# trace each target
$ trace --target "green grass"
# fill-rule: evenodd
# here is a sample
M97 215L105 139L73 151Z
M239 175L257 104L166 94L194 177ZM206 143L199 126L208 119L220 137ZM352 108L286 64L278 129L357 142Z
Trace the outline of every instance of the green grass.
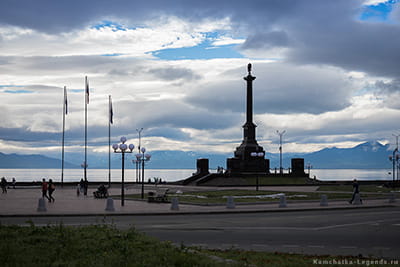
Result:
M119 266L224 266L208 258L188 252L183 248L178 248L167 242L161 242L140 233L132 229L125 231L121 231L109 226L66 227L61 225L49 227L36 227L0 226L0 236L1 266Z
M388 193L392 191L394 189L390 188L381 186L373 185L361 185L360 184L359 189L361 193L365 192L369 193L373 192L378 193ZM350 192L354 191L352 185L322 185L316 190L319 191L335 191Z
M308 181L311 181L306 177L295 177L285 176L281 177L277 176L279 177L259 177L258 180L259 185L303 185L307 184ZM257 177L244 177L243 179L247 181L249 185L253 185L255 186L257 182Z
M96 266L150 266L154 267L161 266L258 266L311 266L317 260L321 261L338 260L344 259L356 262L359 258L324 256L312 256L292 254L246 251L233 249L225 250L211 250L199 248L190 248L182 245L177 247L168 242L161 242L138 232L132 228L128 230L119 230L109 225L98 225L75 227L70 227L61 225L57 226L38 227L33 225L29 227L9 226L0 225L0 236L1 266L83 266L87 267Z
M282 193L277 191L266 191L262 190L258 191L254 190L217 190L215 191L201 191L185 192L182 194L168 194L168 198L178 197L180 203L205 204L226 204L228 196L234 196L236 204L237 203L271 202L279 201L279 196L275 198L263 197L256 197L259 196L272 195ZM323 193L315 192L285 192L287 200L320 200ZM348 199L352 196L350 192L348 193L327 193L328 199ZM126 195L125 198L128 199L139 199L141 195L136 194L132 195ZM246 196L246 198L239 198L242 196ZM147 200L147 195L145 197Z
M241 266L289 266L303 267L314 266L385 266L399 266L399 261L390 263L390 260L387 260L386 264L380 259L372 259L360 257L344 256L331 256L327 255L319 256L283 253L274 252L276 253L262 252L248 251L229 249L231 250L203 250L207 253L223 258L233 260L241 264ZM382 264L380 264L380 260Z

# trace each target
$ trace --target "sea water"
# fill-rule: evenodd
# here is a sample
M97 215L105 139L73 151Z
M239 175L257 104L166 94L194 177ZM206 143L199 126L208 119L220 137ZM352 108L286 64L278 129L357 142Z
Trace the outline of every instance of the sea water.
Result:
M392 180L393 177L390 170L386 169L310 169L310 176L312 179L315 175L317 179L325 181L333 180L340 181L350 181L354 179L361 180ZM57 182L61 181L61 169L0 169L0 177L5 177L10 183L13 177L19 182L25 182L40 181L44 178L48 179L52 179ZM144 177L146 182L150 179L158 178L168 182L177 181L190 177L197 170L191 169L145 169ZM87 169L87 179L91 182L108 182L109 173L109 169ZM83 177L83 169L64 169L64 182L79 182ZM136 182L136 170L132 169L125 169L124 178L125 182ZM121 169L111 169L111 182L120 182L122 175Z

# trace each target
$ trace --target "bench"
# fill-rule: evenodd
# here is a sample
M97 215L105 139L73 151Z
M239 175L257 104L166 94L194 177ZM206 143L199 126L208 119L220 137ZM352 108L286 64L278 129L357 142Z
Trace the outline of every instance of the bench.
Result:
M170 189L165 189L167 190L157 190L156 192L150 191L152 192L148 192L148 202L153 202L164 203L168 202L167 194L169 190Z

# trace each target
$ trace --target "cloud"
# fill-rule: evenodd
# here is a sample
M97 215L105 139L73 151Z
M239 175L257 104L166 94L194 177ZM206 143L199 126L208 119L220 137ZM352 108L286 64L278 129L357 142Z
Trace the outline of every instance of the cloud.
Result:
M213 41L212 44L214 46L221 46L230 45L241 44L245 42L245 40L241 39L237 39L227 36L221 36Z
M357 20L365 2L340 0L334 2L325 2L314 0L305 1L269 1L257 4L240 1L208 1L200 3L173 1L166 3L159 1L149 1L138 5L130 1L123 1L118 5L110 5L104 1L98 1L92 7L88 1L83 4L73 0L67 4L56 4L42 1L33 7L30 2L25 2L26 6L32 10L23 16L16 3L3 3L2 8L4 16L0 16L6 25L14 25L3 30L1 36L7 39L2 48L3 55L29 54L34 55L53 55L108 54L144 56L146 52L169 48L188 47L198 44L205 38L201 31L229 30L237 34L247 36L242 51L253 57L261 55L273 58L285 56L285 60L302 64L324 64L337 66L349 70L363 71L371 74L392 77L399 76L398 64L400 55L396 52L400 42L400 25L396 23L379 23ZM82 26L95 25L95 21L103 20L108 16L111 20L117 17L113 14L118 14L119 20L125 24L104 24L100 27L93 27L82 31ZM59 14L60 8L72 16L67 18ZM61 34L57 31L51 30L59 27L69 29ZM397 12L399 4L392 4L394 16ZM32 12L44 9L48 11L44 14ZM140 20L143 26L137 26ZM45 44L39 40L46 40Z
M179 100L172 100L165 99L161 101L148 101L136 102L134 105L135 116L132 117L130 111L132 112L132 102L119 103L119 107L118 107L120 114L126 114L121 118L121 122L126 123L135 123L135 125L140 125L145 128L164 128L166 127L178 129L186 128L199 129L220 129L231 125L235 118L233 114L219 114L214 111L216 110L209 110L192 106ZM218 116L218 120L214 119Z
M399 93L400 91L400 78L398 79L396 79L389 82L381 81L383 80L376 81L375 86L379 89L380 89L382 93Z
M241 140L245 106L245 85L246 66L249 61L253 63L254 95L255 120L262 145L268 145L276 139L275 129L286 129L292 144L312 142L309 149L331 144L348 145L365 139L386 138L396 127L390 122L398 117L399 104L398 81L400 75L398 66L400 41L399 4L393 4L386 21L361 20L365 7L365 1L276 0L272 1L145 1L121 1L116 4L105 1L69 1L64 3L51 1L4 1L0 2L0 91L2 116L0 134L0 150L5 146L4 142L15 142L40 151L40 143L60 146L62 87L67 85L70 111L67 118L67 134L71 150L79 150L83 139L84 75L90 77L91 101L89 107L90 145L106 146L108 135L108 95L112 94L114 111L113 140L124 134L132 139L137 137L136 128L144 127L149 138L161 149L168 147L187 150L232 151ZM198 57L190 57L189 52L197 53ZM169 52L175 56L162 57Z
M2 46L2 56L51 56L102 55L108 57L118 56L122 57L131 56L150 58L152 52L163 49L170 49L196 46L206 39L205 32L225 29L230 21L223 18L214 20L211 23L206 19L194 24L176 17L170 16L158 18L156 21L147 21L144 25L139 27L119 24L111 22L96 24L92 25L92 27L75 29L67 32L57 32L47 33L29 28L24 28L17 26L0 26L0 35L3 39Z
M200 75L196 74L191 70L186 68L179 68L170 67L166 68L158 68L150 69L148 72L160 79L169 81L182 79L190 81L191 80L195 80L200 78Z
M400 109L400 79L393 79L395 80L385 81L379 80L375 82L376 92L376 97L384 100L385 104L386 107L396 109Z
M246 40L242 47L242 49L246 50L249 49L269 49L279 47L288 47L290 42L289 37L286 32L282 31L270 31L272 32L268 32L257 34L251 34Z
M278 63L261 63L253 65L253 73L257 78L253 83L254 106L255 112L262 113L276 113L280 114L287 113L308 113L317 114L342 109L350 105L350 98L353 91L357 88L352 88L352 84L345 72L339 69L330 67L300 66ZM240 77L245 76L244 67L241 67L242 71L236 70L235 80L231 79L228 81L224 80L206 84L191 94L187 96L188 102L205 108L223 111L239 112L244 112L245 108L246 90L246 82Z
M146 129L146 136L155 137L163 137L168 139L184 141L189 141L190 139L190 135L182 130L182 129L177 128L165 127L156 127L154 128Z
M16 128L0 127L0 139L10 141L24 142L28 142L32 144L31 145L35 143L39 146L42 146L44 142L45 143L52 143L60 137L58 133L51 132L45 131L38 132L30 131L29 129L25 128L19 128L21 127Z

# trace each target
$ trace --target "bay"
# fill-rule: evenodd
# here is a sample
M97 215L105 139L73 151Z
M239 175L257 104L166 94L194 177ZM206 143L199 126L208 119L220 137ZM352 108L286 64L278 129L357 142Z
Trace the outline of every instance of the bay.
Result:
M6 176L7 181L11 181L13 176L19 182L25 182L40 181L44 178L48 179L52 179L57 182L61 181L61 169L0 169L0 177ZM145 169L145 179L146 183L149 178L153 179L155 177L160 178L164 181L176 181L187 178L195 171L188 169ZM87 178L89 182L108 182L109 170L107 169L87 169ZM64 182L79 182L83 177L83 169L64 169ZM136 182L136 170L132 169L125 169L124 178L125 182ZM111 182L120 182L122 176L121 169L111 169Z
M317 179L324 181L334 180L339 181L350 181L354 179L363 180L392 180L391 170L387 169L311 169L310 173L310 177L316 176ZM48 179L52 179L57 182L61 181L61 169L0 169L0 177L5 177L10 182L14 176L18 182L25 182L40 181L44 178ZM145 169L145 182L149 179L160 178L164 181L171 182L181 180L189 177L197 170L189 169ZM87 176L89 182L108 182L108 169L87 169ZM64 169L64 182L78 182L83 176L83 169ZM133 169L125 169L125 173L124 177L126 182L136 182L136 171ZM121 182L121 169L111 169L111 182Z
M392 174L391 170L385 169L310 169L310 177L313 178L315 174L318 180L327 181L351 181L355 179L362 181L365 180L392 180Z

